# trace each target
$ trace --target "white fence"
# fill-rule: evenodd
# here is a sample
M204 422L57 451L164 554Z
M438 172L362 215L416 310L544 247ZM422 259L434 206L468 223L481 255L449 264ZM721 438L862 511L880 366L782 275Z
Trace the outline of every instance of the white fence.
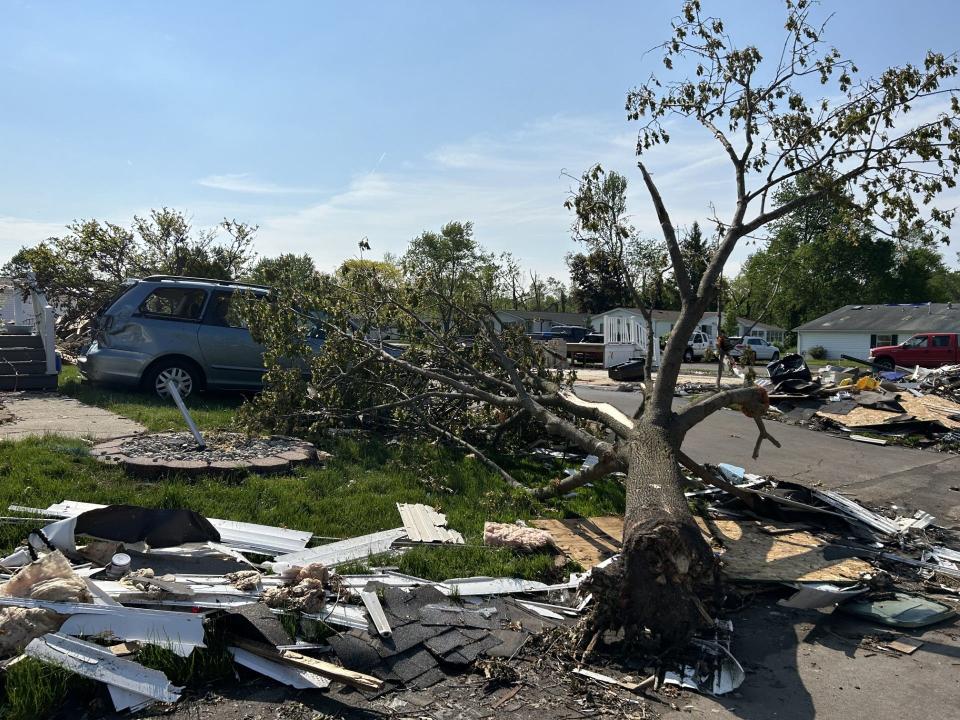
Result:
M647 342L645 325L632 317L616 316L606 317L604 324L604 367L608 368L627 361L646 357ZM660 353L659 342L655 336L653 351L653 366L658 368L660 360Z

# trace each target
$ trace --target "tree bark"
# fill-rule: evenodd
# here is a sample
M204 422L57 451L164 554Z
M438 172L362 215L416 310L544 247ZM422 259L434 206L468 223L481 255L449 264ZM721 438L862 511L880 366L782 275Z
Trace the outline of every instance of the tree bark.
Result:
M696 630L709 624L709 598L715 594L718 578L714 556L694 522L682 491L682 480L677 463L679 439L666 428L641 420L629 445L623 548L619 561L592 573L591 584L597 602L593 619L597 629L623 630L627 642L648 652L662 653L683 647Z

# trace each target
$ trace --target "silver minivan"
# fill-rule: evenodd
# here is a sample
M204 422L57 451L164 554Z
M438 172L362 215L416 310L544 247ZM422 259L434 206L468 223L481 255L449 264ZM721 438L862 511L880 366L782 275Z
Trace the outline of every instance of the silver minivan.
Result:
M174 276L157 275L133 281L99 311L93 322L93 341L78 363L81 374L90 381L138 386L166 398L168 380L174 380L182 396L207 388L260 390L265 369L263 363L263 347L253 339L238 311L239 303L249 301L266 301L270 287L236 282ZM308 340L316 349L323 341L317 336Z

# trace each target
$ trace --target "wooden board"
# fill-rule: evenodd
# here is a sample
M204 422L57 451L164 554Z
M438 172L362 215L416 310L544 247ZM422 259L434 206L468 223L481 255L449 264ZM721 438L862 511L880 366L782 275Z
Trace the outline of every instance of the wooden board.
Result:
M828 559L825 555L826 543L813 535L801 530L773 535L769 534L756 524L750 521L710 520L709 525L700 517L695 517L707 541L716 540L722 545L723 572L729 579L765 582L849 582L859 580L860 574L873 571L872 566L858 558Z
M823 553L828 544L804 530L767 522L762 526L752 521L710 520L708 525L701 517L695 517L706 540L720 549L724 575L733 580L772 582L818 581L844 583L858 580L861 573L872 571L872 566L857 558L829 559ZM534 520L532 524L549 532L560 550L587 569L594 566L619 551L622 542L623 519L615 516L559 520L548 519Z
M615 516L568 519L563 520L547 519L534 520L531 524L550 533L558 549L585 569L591 568L620 551L623 532L623 518Z
M960 422L949 419L948 415L955 413L960 415L960 405L945 398L933 395L918 398L907 392L901 392L898 401L904 408L906 413L920 420L937 420L950 428L960 428ZM886 423L891 417L896 417L897 413L861 407L855 408L845 415L834 415L829 412L830 405L826 404L817 414L833 420L846 427L855 428L861 426Z

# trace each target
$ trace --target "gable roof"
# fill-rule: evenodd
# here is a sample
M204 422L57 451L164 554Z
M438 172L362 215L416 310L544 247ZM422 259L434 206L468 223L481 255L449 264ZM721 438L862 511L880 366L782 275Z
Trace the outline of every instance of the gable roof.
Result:
M680 314L680 310L661 310L655 309L651 311L654 321L676 322ZM754 323L752 319L741 317L737 317L738 325L745 326L754 325L754 329L766 330L783 331L783 328L768 323L758 322ZM617 307L600 314L600 318L616 311L625 311L642 317L642 313L639 308L623 307ZM703 314L702 319L707 321L716 319L718 314L716 311L708 311Z
M951 303L922 303L924 304L876 305L848 305L797 327L794 332L856 332L869 333L884 332L907 333L934 332L960 332L960 306L955 306Z
M502 316L511 316L521 320L549 320L557 324L572 325L588 325L591 317L591 314L545 311L512 310L505 310L497 311L496 316L502 320Z

